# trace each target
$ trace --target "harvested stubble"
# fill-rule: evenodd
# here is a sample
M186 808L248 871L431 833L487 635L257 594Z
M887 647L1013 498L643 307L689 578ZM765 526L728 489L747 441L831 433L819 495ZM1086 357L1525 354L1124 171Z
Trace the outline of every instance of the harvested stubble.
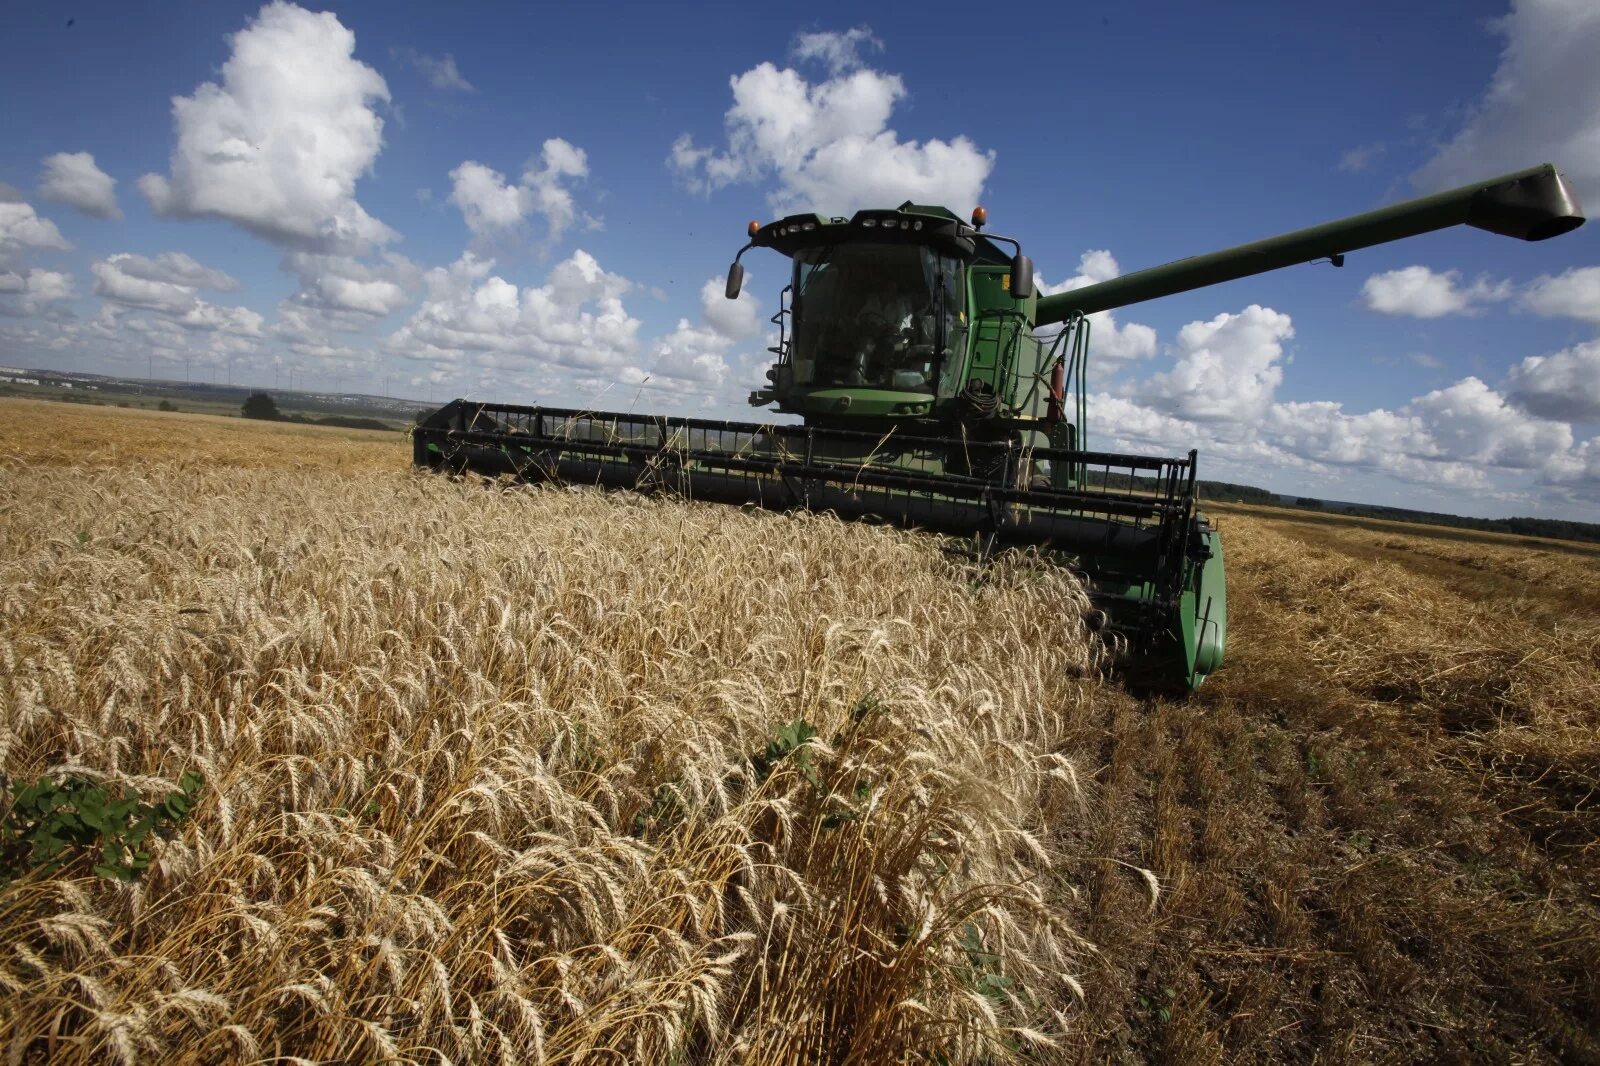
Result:
M1473 578L1483 570L1435 567L1424 553L1460 532L1414 527L1397 559L1372 553L1360 526L1333 518L1311 527L1294 511L1218 514L1229 549L1230 663L1188 701L1138 700L1107 685L1068 744L1095 778L1061 848L1082 889L1075 927L1105 951L1085 957L1083 1031L1066 1056L1081 1064L1581 1063L1600 1063L1600 703L1600 620L1567 597L1586 564L1591 585L1600 580L1600 556L1525 584L1519 601ZM1155 908L1120 867L1096 857L1151 867L1164 889ZM1497 544L1472 548L1500 567Z
M1566 604L1583 592L1583 575L1593 582L1597 558L1585 555L1540 558L1517 548L1469 551L1415 537L1399 550L1452 562L1473 571L1524 574L1525 587L1544 595L1522 600L1463 598L1458 582L1441 581L1386 560L1315 551L1268 528L1252 532L1252 551L1298 560L1272 574L1264 590L1278 601L1287 645L1319 668L1329 682L1376 709L1401 709L1406 727L1421 736L1430 734L1490 792L1500 792L1509 818L1555 854L1582 855L1596 848L1600 811L1600 619L1582 610L1552 618L1545 598Z
M1527 584L1523 600L1508 600L1462 572L1408 567L1372 553L1360 529L1307 540L1300 522L1227 518L1236 656L1194 706L1174 710L1169 736L1197 788L1177 787L1193 813L1174 821L1177 837L1194 828L1184 864L1155 866L1171 887L1165 981L1177 987L1195 973L1203 993L1189 1002L1208 1039L1192 1041L1179 1062L1287 1061L1600 1062L1600 805L1600 621L1580 609L1562 613L1563 586ZM1421 529L1404 539L1405 558L1446 553ZM1498 568L1522 551L1486 545L1476 550ZM1191 936L1208 957L1197 964L1170 949ZM1086 923L1099 943L1112 943L1108 930ZM1246 851L1228 847L1228 837L1250 841Z
M109 456L107 465L0 464L0 766L15 780L68 768L149 789L197 769L207 781L201 806L131 887L70 870L0 888L0 1040L12 1060L214 1062L293 1055L312 1060L529 1061L1006 1061L1033 1053L1066 1025L1079 942L1064 922L1043 827L1072 820L1078 787L1060 741L1096 657L1079 625L1083 594L1066 573L1020 561L979 572L929 539L811 517L783 517L588 492L493 487L404 472L254 469ZM802 719L819 732L801 753L763 755L784 726Z

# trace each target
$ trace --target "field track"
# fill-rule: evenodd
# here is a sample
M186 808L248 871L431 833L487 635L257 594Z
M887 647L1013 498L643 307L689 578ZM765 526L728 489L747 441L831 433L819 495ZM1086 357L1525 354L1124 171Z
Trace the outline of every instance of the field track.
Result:
M1589 1062L1600 1061L1600 634L1600 553L1572 545L1528 547L1519 538L1432 536L1426 527L1378 531L1258 508L1215 508L1228 545L1231 619L1229 662L1194 701L1184 705L1114 699L1083 740L1099 745L1103 789L1085 852L1143 859L1166 879L1171 894L1153 918L1116 877L1091 882L1083 928L1090 941L1116 947L1099 981L1087 973L1092 1016L1110 1019L1091 1055L1182 1062Z
M678 1061L916 1061L930 1047L958 1062L1600 1062L1600 551L1583 546L1243 507L1211 507L1227 539L1232 625L1227 666L1190 702L1143 699L1090 679L1071 581L1025 567L982 578L914 535L585 494L507 495L411 473L402 436L21 401L0 404L0 647L0 768L23 779L67 762L175 779L177 755L210 746L228 694L289 662L306 679L304 736L253 740L263 761L211 768L212 794L139 889L68 875L0 887L0 1047L24 1061L221 1061L283 1054L435 1060L421 1049L449 1045L453 1060L606 1061L675 1046ZM341 675L311 639L318 596L387 605L477 592L429 563L396 513L354 528L337 506L403 504L475 573L520 587L570 558L549 602L576 626L559 687L537 695L564 715L561 731L522 711L510 644L468 662L462 648L515 604L454 618L423 601L403 640L455 633L416 664L372 616L327 624L343 655L371 654L360 674ZM220 551L206 564L151 584L102 512L138 506L140 484L192 524L150 534L151 552ZM208 698L90 672L112 645L137 655L170 629L175 657L228 664ZM461 832L414 831L464 766L503 775L507 813L455 797ZM208 944L280 941L272 967L301 952L325 975L261 988ZM790 756L727 776L801 712L834 742L811 771ZM216 545L246 544L254 520L299 628L259 609L271 598ZM528 858L557 843L527 832L561 805L568 825L598 812L581 861ZM904 907L852 889L861 862L927 898L928 929L909 935ZM895 866L875 813L918 810L948 827L902 840L910 858ZM425 698L389 698L367 684L391 659L396 677L450 680ZM654 654L610 663L632 617L652 617ZM46 644L83 673L39 672L48 701L20 696ZM81 635L116 618L135 587L148 631ZM126 728L102 703L111 691L166 717ZM813 537L785 562L739 538ZM791 641L808 612L851 619L843 629ZM798 874L784 883L740 866L741 847ZM862 899L847 919L812 920L832 898ZM607 536L627 523L655 523L645 546ZM500 1045L481 1033L520 1025L545 1035ZM634 949L674 961L656 971L613 959ZM687 841L690 810L725 837ZM659 620L625 596L686 605ZM688 1034L652 1027L649 1011L686 1019ZM230 619L227 633L205 630L196 603ZM682 896L669 921L636 901ZM241 706L282 715L265 686ZM451 768L393 760L448 750ZM593 1012L637 1043L608 1045ZM472 734L499 706L504 735ZM914 855L937 853L939 890ZM502 527L462 524L481 505ZM76 589L95 603L63 621ZM465 745L429 729L443 715ZM558 546L520 538L522 521Z

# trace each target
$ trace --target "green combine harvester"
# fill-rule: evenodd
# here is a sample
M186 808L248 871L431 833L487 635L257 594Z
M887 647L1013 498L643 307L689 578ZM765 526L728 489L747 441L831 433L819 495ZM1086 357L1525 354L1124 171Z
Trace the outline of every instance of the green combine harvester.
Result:
M413 430L414 462L429 468L678 494L686 498L774 509L802 508L973 538L994 545L1036 546L1081 574L1097 608L1092 622L1119 636L1132 664L1173 688L1195 688L1223 662L1227 625L1222 543L1216 528L1196 507L1196 455L1159 457L1088 450L1085 384L1093 313L1321 259L1340 267L1352 251L1460 224L1535 242L1582 226L1585 217L1561 173L1544 166L1043 298L1035 290L1033 265L1016 240L985 232L982 207L966 222L943 207L912 204L859 211L850 218L797 214L763 225L754 222L728 274L726 296L737 299L743 282L742 255L753 248L773 249L793 261L780 303L775 364L749 402L800 418L790 424L719 421L454 400L425 419Z

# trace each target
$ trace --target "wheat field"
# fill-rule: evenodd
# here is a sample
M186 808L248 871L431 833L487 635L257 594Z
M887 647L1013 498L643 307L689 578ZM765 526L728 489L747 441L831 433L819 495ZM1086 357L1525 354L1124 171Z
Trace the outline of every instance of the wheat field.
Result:
M486 485L411 472L400 436L0 400L0 768L12 783L70 775L156 795L199 771L199 801L131 882L95 876L91 857L0 883L0 1044L11 1062L424 1062L863 1063L1600 1062L1600 551L1368 528L1259 509L1215 508L1229 548L1230 663L1191 701L1138 696L1123 686L1081 624L1086 601L1070 574L1027 556L980 566L949 542L881 528L588 491Z
M297 433L280 453L281 430L120 416L123 428L78 454L8 460L0 477L0 666L6 674L0 760L13 781L66 770L161 791L192 770L208 782L198 811L158 851L144 879L128 887L86 877L82 868L18 880L0 896L0 982L9 997L0 1036L10 1056L54 1061L417 1060L532 1062L893 1061L911 1055L1005 1062L1067 1032L1081 944L1063 915L1047 832L1077 814L1077 768L1059 749L1069 710L1086 700L1096 653L1079 622L1087 603L1065 572L1023 560L979 571L934 540L812 516L782 516L579 490L493 487L410 472L398 435L373 443ZM33 447L80 438L72 419L38 407Z

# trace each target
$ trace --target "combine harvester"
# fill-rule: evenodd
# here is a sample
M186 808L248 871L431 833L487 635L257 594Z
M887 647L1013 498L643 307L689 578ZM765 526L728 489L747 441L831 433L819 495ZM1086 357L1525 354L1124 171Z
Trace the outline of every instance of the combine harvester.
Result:
M1036 294L1032 263L1015 239L984 232L985 212L977 208L967 224L945 208L913 204L859 211L851 218L793 215L750 230L728 274L726 296L739 296L746 250L770 248L792 259L792 277L779 299L777 361L749 403L801 418L794 424L749 423L453 400L413 430L415 464L438 469L679 494L685 498L773 509L806 508L1012 545L1039 547L1081 574L1109 631L1122 635L1132 663L1170 688L1194 688L1221 665L1227 633L1221 537L1196 506L1196 456L1158 457L1087 450L1085 393L1091 314L1318 259L1340 266L1352 251L1461 224L1534 242L1577 229L1585 217L1560 172L1545 166L1047 297ZM1041 340L1036 329L1060 325L1059 333Z

